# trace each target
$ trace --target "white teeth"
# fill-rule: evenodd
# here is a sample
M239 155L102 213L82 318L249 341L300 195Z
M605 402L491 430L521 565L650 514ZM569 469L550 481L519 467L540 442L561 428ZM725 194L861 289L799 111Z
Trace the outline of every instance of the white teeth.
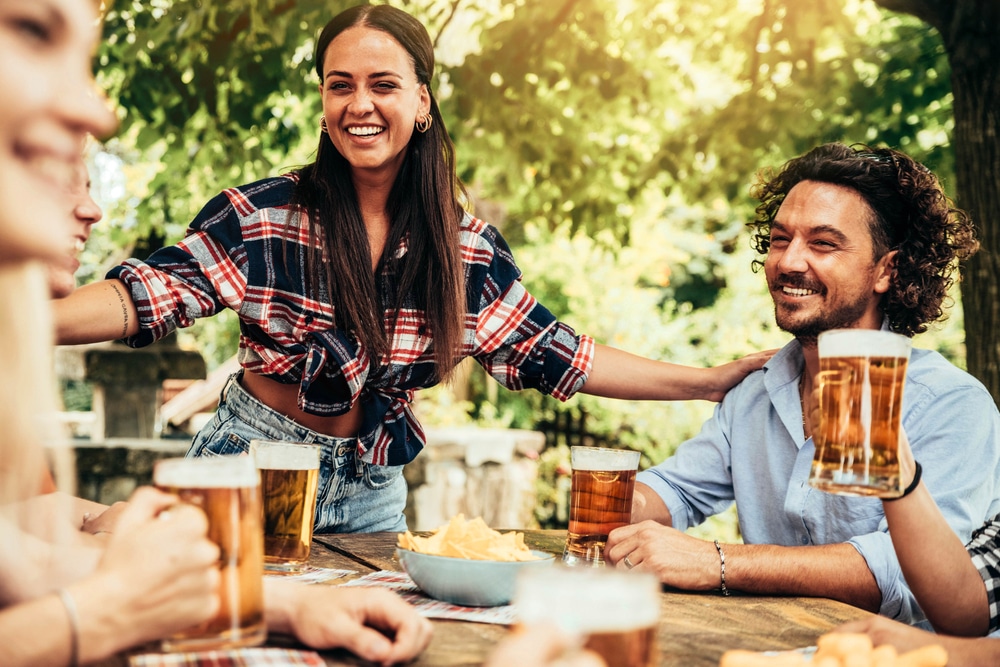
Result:
M802 297L817 293L815 291L803 288L793 288L785 286L786 287L782 287L782 292L789 295L793 296Z
M81 239L78 238L74 240L74 248L75 252L79 253L83 250L85 246L85 242Z
M384 128L373 126L368 126L364 127L351 127L347 128L347 132L355 136L373 136L382 132Z

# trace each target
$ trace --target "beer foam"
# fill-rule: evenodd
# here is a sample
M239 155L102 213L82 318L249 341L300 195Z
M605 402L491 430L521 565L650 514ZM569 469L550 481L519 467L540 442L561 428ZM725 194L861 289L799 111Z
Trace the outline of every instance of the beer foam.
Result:
M165 459L156 463L154 470L154 484L161 487L172 488L241 488L259 486L259 475L250 456L218 456L208 457Z
M821 333L818 339L819 357L861 357L880 356L908 358L910 354L911 340L905 336L886 331L866 329L837 329Z
M320 447L316 445L311 445L284 443L268 443L253 447L252 451L258 468L280 470L310 470L319 468L320 460Z
M627 631L655 626L658 622L660 609L660 582L653 574L602 568L569 567L557 565L540 571L523 571L519 575L514 603L519 622L526 625L543 621L554 622L566 630L583 633L599 633Z
M638 451L621 450L606 448L580 447L576 446L571 448L571 465L573 470L604 471L636 470L638 466L640 455Z

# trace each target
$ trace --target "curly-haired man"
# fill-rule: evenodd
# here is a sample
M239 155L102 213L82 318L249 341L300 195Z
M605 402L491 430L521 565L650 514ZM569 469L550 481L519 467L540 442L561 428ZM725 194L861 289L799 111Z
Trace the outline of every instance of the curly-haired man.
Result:
M778 173L763 172L752 193L760 202L752 229L774 306L777 325L795 337L766 364L730 392L697 436L682 444L671 458L638 476L630 525L611 532L605 557L620 567L654 570L665 584L691 590L736 590L748 593L805 595L833 598L910 623L924 623L924 616L903 577L888 534L881 502L876 498L853 498L822 493L807 484L813 455L811 413L814 378L819 369L817 336L830 328L886 328L912 337L940 317L958 262L975 252L979 244L967 215L952 206L933 173L896 150L826 144L788 162ZM908 368L902 424L923 467L925 482L952 528L964 542L985 519L1000 510L1000 415L984 386L933 351L913 349ZM736 502L744 544L722 545L697 539L680 532Z

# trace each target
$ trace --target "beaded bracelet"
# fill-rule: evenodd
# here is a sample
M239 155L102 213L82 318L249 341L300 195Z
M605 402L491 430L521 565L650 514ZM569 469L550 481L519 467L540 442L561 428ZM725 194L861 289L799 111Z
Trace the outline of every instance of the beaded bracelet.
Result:
M729 596L730 592L727 587L726 583L725 568L725 557L723 549L718 540L714 540L714 544L720 557L720 566L721 592L723 596Z
M915 470L914 475L910 483L900 496L889 498L884 498L883 501L890 501L902 499L914 492L921 481L922 468L919 462L915 462Z
M80 628L78 611L74 600L70 593L64 588L60 588L56 592L66 610L70 628L70 659L68 664L72 667L76 667L79 663L79 638Z

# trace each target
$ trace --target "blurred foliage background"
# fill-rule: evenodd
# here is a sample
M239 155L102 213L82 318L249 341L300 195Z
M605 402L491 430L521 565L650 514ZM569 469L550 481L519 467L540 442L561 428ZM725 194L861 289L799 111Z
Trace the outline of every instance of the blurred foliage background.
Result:
M940 34L919 19L866 0L402 0L396 4L423 20L435 42L439 63L436 88L478 216L497 225L512 244L529 290L564 321L603 342L646 356L699 366L716 365L751 351L780 346L788 337L776 330L762 275L752 272L747 222L753 215L748 190L759 168L774 167L824 141L883 143L909 152L941 176L948 191L954 190L953 105L948 56ZM98 278L112 264L177 240L201 205L223 188L286 171L311 161L318 140L320 103L312 60L314 37L330 17L354 2L291 0L118 0L109 4L96 68L98 79L118 107L122 125L118 137L91 150L95 184L107 216L86 250L82 282ZM418 397L418 408L431 424L478 423L526 428L554 422L562 412L582 418L595 441L640 450L644 466L662 460L712 412L710 403L631 403L580 396L565 404L531 393L508 393L474 370L465 387L432 389ZM201 351L213 366L236 352L236 318L227 313L185 331L182 343ZM546 526L560 523L559 481L566 469L566 447L552 447L543 454L538 519ZM951 320L916 340L964 366L964 334L957 290Z

